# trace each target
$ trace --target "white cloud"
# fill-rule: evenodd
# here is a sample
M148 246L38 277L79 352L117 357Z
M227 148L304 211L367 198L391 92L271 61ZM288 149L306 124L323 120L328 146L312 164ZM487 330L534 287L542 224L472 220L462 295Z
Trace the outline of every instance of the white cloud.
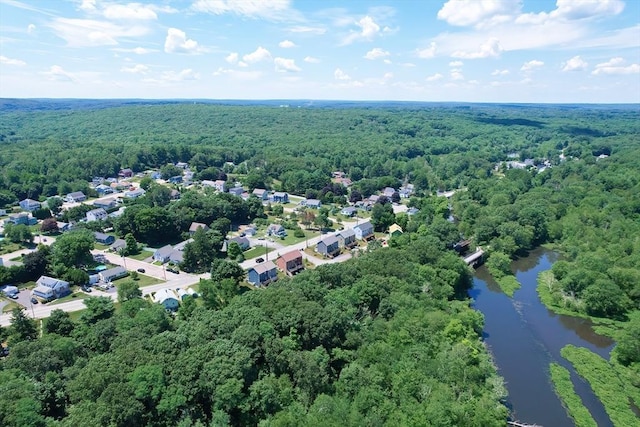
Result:
M509 20L514 15L520 11L521 5L520 0L448 0L439 11L437 15L438 19L443 20L451 25L458 26L472 26L474 25L479 27L488 26Z
M80 5L79 8L80 9L86 12L93 12L97 10L96 5L96 0L82 0Z
M376 23L372 17L367 15L354 23L361 29L358 31L353 31L343 39L342 44L345 45L353 43L353 42L362 40L369 41L373 39L377 35L380 33L380 26Z
M520 70L525 73L530 72L534 70L543 66L544 62L537 60L530 60L532 61L525 62L521 68Z
M291 4L291 0L271 0L267 1L261 0L197 0L192 4L192 9L196 11L218 15L229 13L255 19L263 19L275 21L298 21L302 19L301 15L296 11L290 8Z
M443 77L443 75L439 73L436 73L432 75L427 77L426 80L426 81L431 82L437 81L442 79Z
M23 60L9 58L5 56L0 56L0 64L10 65L15 66L22 66L26 65L26 62L22 61Z
M623 11L625 5L622 0L556 0L556 9L550 12L530 13L520 15L516 21L517 23L528 24L539 24L551 21L575 21L600 17L617 15Z
M137 74L147 74L149 70L150 69L146 66L142 64L136 64L135 66L129 67L122 67L120 71L128 73Z
M157 52L157 50L155 49L150 49L141 47L137 47L135 48L113 48L112 50L117 52L130 53L134 53L138 55L143 55L148 54L153 52Z
M384 74L383 77L386 80L392 79L394 76L395 75L391 72L388 72Z
M411 68L416 67L416 64L412 63L405 62L400 64L401 66Z
M306 56L304 59L305 62L310 63L319 63L321 62L320 59L310 56Z
M451 61L453 62L449 62L449 66L452 67L461 67L465 64L461 61Z
M228 63L233 64L237 63L239 59L239 55L237 52L233 52L231 53L225 57L225 61Z
M163 73L161 79L166 82L179 82L191 80L198 80L200 77L199 73L195 72L191 69L184 69L178 72L172 71L168 71Z
M496 69L490 74L493 76L502 76L507 75L511 72L507 69Z
M580 56L575 56L562 64L562 71L566 72L569 71L580 71L584 70L588 67L588 63L583 60Z
M351 77L339 68L336 68L335 72L334 70L334 79L346 81L347 80L351 80Z
M497 38L492 38L481 44L479 50L473 52L461 51L457 51L453 52L451 56L458 58L472 59L487 58L492 57L494 58L499 57L503 50L502 46Z
M144 5L137 3L130 3L128 4L109 4L105 5L103 12L104 17L108 19L121 20L157 20L157 15L152 6L148 5Z
M419 58L425 59L429 59L434 57L436 53L437 49L437 47L436 42L431 42L427 48L417 50L416 53Z
M592 72L593 75L618 75L635 74L640 73L640 64L637 63L626 66L626 62L623 58L619 57L615 57L604 63L597 64Z
M298 33L314 35L322 35L326 33L326 28L317 26L306 26L301 25L297 26L293 26L287 29L290 32L294 33Z
M33 24L29 24L27 27L27 33L29 34L33 34L35 32L36 28L37 27Z
M49 80L53 81L68 82L75 82L75 78L72 74L65 71L62 67L57 65L52 65L48 71L41 73L46 76Z
M195 54L201 52L202 50L197 41L191 39L187 39L185 31L175 28L169 28L167 34L164 47L164 51L167 53Z
M373 48L373 49L367 52L364 57L366 59L373 60L381 58L383 58L390 55L390 53L380 48Z
M289 59L280 57L276 57L274 60L275 68L277 72L298 72L302 70L295 64L294 59Z
M269 51L263 47L259 46L254 52L247 54L243 56L243 61L248 64L251 64L271 59L271 55Z
M279 43L279 47L284 48L290 48L297 47L297 45L293 42L289 40L284 40Z
M392 64L392 61L388 59L384 59L383 62L388 65Z
M464 80L464 76L461 69L459 68L452 68L450 71L450 76L451 80L458 81Z
M149 33L149 28L142 25L132 24L124 26L108 22L86 19L54 18L48 25L54 32L59 37L65 40L70 47L87 47L111 45L118 45L118 38L134 38L143 36Z

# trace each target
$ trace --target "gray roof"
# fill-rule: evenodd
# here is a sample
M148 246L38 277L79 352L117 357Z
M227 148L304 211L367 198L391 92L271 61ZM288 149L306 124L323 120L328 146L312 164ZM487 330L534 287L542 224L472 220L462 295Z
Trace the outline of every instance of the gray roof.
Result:
M306 205L309 206L320 206L321 204L320 200L316 199L307 199L306 201Z
M114 243L110 246L113 249L117 249L126 247L126 241L123 239L116 239Z
M367 221L356 226L354 229L357 228L362 231L368 231L370 228L372 231L373 227L371 223Z
M125 268L121 266L116 266L116 267L102 271L99 273L105 277L109 277L116 276L123 274L127 273L126 272Z
M343 238L352 237L350 236L355 236L355 233L353 229L347 229L343 230L338 233L337 232L337 236L341 236Z
M91 214L98 215L107 215L107 212L102 208L97 208L87 212L87 215L91 213Z
M287 195L287 193L285 192L274 192L273 196L275 197L282 198L286 197Z
M66 284L68 287L69 283L60 279L55 278L47 276L41 276L38 280L37 282L39 286L44 286L51 289L54 289L61 284Z
M154 256L157 255L164 257L169 257L173 249L171 245L167 245L165 246L160 248L156 250Z
M262 274L266 272L271 271L277 268L275 264L271 261L266 261L266 262L258 264L251 268L259 274Z
M77 192L72 192L67 195L70 196L74 198L86 197L84 193L80 191L75 191Z
M98 232L94 232L94 236L96 240L105 240L109 238L111 236L109 235L104 233Z
M328 247L338 243L338 239L337 239L336 235L331 235L327 237L319 242L320 244L321 242L323 243Z

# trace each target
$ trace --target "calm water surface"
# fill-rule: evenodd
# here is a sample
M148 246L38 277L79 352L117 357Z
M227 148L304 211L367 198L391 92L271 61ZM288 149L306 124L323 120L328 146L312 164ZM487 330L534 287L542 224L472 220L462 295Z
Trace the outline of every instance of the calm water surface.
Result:
M513 263L512 268L522 287L510 298L503 294L484 266L478 269L474 278L474 286L469 295L475 300L474 307L485 315L485 339L493 355L500 374L504 377L509 394L508 401L515 420L547 427L574 426L555 393L549 378L549 363L556 362L570 370L575 389L592 415L599 427L608 427L612 424L603 407L586 382L578 377L571 365L560 356L560 350L568 344L584 347L607 359L614 344L612 340L594 333L590 320L556 314L549 310L540 302L536 291L537 277L540 272L550 269L557 257L555 253L541 248L531 252L529 256Z

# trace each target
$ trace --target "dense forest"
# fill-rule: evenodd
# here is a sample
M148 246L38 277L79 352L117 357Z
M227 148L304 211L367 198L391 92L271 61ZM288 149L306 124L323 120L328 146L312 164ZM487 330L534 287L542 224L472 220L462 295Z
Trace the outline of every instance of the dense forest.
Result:
M328 105L281 108L271 105L222 105L211 103L88 102L76 109L73 102L36 103L5 100L0 118L0 205L12 206L25 197L41 199L75 190L87 191L91 178L114 176L125 166L139 172L184 160L200 179L225 179L229 173L251 188L264 187L344 203L372 195L384 187L412 183L417 191L407 204L420 210L416 215L390 214L406 231L401 237L344 264L324 266L256 292L239 293L236 277L224 277L215 269L211 279L201 283L202 301L182 306L175 319L140 298L123 296L118 306L93 298L79 320L60 312L44 322L42 337L31 320L17 313L13 326L3 331L12 347L11 355L0 364L0 424L5 425L321 425L504 425L507 415L505 390L481 341L482 315L471 309L466 295L471 272L451 249L462 237L487 250L489 271L498 279L511 278L510 261L541 245L549 245L563 255L547 277L545 303L560 310L595 319L613 319L608 333L619 342L612 356L636 390L640 384L640 114L636 106L421 105ZM131 204L113 225L120 236L131 234L138 240L177 236L193 221L249 220L263 215L261 206L225 195L204 195L184 190L180 201L169 202L165 189L151 187L147 195ZM348 192L331 184L331 171L343 170L354 183ZM509 168L506 162L527 159L538 167ZM458 190L450 200L435 195L438 190Z

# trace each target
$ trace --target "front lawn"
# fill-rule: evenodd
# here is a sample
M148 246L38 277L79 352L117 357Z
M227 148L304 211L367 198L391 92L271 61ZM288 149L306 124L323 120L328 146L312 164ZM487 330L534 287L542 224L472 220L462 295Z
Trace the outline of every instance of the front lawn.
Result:
M302 237L298 238L293 235L294 230L287 230L288 235L283 239L274 236L272 239L277 242L285 246L289 246L305 241L305 239L311 239L320 235L321 234L319 231L311 230L303 230L306 237Z
M9 302L2 308L2 312L4 313L8 313L15 308L23 308L22 306L13 301L6 300Z
M139 261L143 261L148 258L153 256L153 252L145 250L142 250L139 254L133 255L128 256L128 257Z
M57 299L46 304L46 305L50 306L51 305L55 305L75 300L84 299L90 296L83 292L76 292L61 298Z
M139 273L138 274L138 280L133 280L130 275L113 281L113 284L117 287L119 283L126 281L132 280L141 288L156 284L163 283L163 281L154 277Z
M266 249L263 245L259 245L244 252L243 254L245 259L251 259L257 257L262 256L275 250L274 248L267 247Z

